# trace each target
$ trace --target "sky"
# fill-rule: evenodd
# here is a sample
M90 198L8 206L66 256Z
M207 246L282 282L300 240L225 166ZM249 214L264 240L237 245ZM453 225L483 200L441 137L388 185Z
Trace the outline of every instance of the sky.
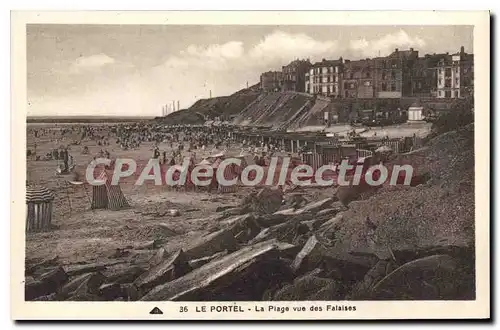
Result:
M182 108L187 108L199 99L215 96L228 95L258 82L261 72L279 69L296 58L309 59L313 62L323 59L356 59L388 55L396 48L403 50L412 47L422 56L427 53L458 52L463 45L466 52L473 52L473 26L274 26L212 25L200 26L174 25L27 25L27 60L28 116L93 116L97 115L114 116L161 116L163 106L178 100Z

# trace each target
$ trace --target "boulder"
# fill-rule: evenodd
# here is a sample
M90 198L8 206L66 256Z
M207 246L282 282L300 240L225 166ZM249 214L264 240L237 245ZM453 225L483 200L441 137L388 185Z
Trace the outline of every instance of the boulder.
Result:
M397 268L394 262L386 260L379 260L377 264L368 271L364 277L362 281L358 282L352 289L350 293L346 297L346 299L351 300L358 300L369 299L371 295L371 290L372 286L381 280L387 275Z
M69 296L69 294L73 292L80 287L82 283L86 282L92 275L92 273L84 273L86 274L79 275L70 280L69 282L62 286L60 290L60 294L63 296Z
M340 285L333 280L315 276L307 275L297 279L291 284L285 286L277 292L272 299L276 301L299 301L318 300L318 293L322 290L328 288L329 293L328 297L323 292L324 300L339 300L341 297L339 293Z
M473 299L473 297L467 297L470 291L467 284L471 279L471 274L464 273L460 263L454 258L448 255L434 255L411 261L394 270L379 281L373 287L371 291L371 299L404 300L436 300Z
M103 274L99 272L94 272L96 273L93 273L82 282L80 284L70 295L74 296L77 295L82 295L89 294L98 295L99 293L99 287L105 282L106 278Z
M296 211L298 212L295 213L300 213L304 212L308 213L312 213L314 214L331 206L334 201L335 200L331 197L319 201L307 204L306 206Z
M164 248L160 248L156 253L151 259L149 259L148 263L152 266L156 265L160 263L166 258L168 257L168 254Z
M290 219L287 215L279 214L273 213L275 214L271 214L259 215L254 218L256 222L261 228L265 228L277 225L285 222L289 220Z
M193 270L200 267L207 263L212 262L210 261L216 260L228 254L228 251L226 250L217 253L211 256L192 260L189 261L189 264Z
M206 264L175 280L156 287L140 299L144 301L163 301L172 300L176 301L233 300L240 300L244 299L253 300L259 299L266 288L277 281L282 281L289 276L284 265L280 261L275 241L265 241L239 250L226 256Z
M114 283L121 284L130 283L132 282L145 272L145 269L139 266L133 265L132 265L121 271L117 272L110 276L108 276L106 282L109 283Z
M198 259L204 257L210 256L218 252L226 250L230 252L237 250L238 244L230 229L222 229L204 236L203 236L196 240L187 247L185 253L188 259Z
M216 212L222 212L229 209L234 208L236 207L230 205L226 205L224 206L218 206L215 211Z
M252 214L246 214L231 218L221 222L221 225L226 226L231 232L235 236L237 243L245 243L252 239L260 232L260 228Z
M164 242L164 240L160 239L156 239L150 241L138 244L135 247L134 245L134 249L139 250L151 250L158 249Z
M191 267L189 266L187 258L183 251L179 249L179 251L167 259L155 266L154 266L146 272L141 275L134 281L134 285L142 292L146 292L148 291L157 285L171 281L182 276L191 271Z
M105 270L108 266L117 265L115 264L123 263L123 261L118 261L114 260L116 261L112 261L104 263L79 264L65 266L65 271L68 275L69 276L74 276L82 274L94 272L101 271Z
M99 289L99 293L101 297L103 297L104 300L109 301L116 300L114 299L126 297L126 295L125 291L122 287L121 284L115 283L109 283L107 284L103 284Z
M158 226L163 232L167 237L177 236L178 234L177 232L172 229L165 223L159 223Z
M62 267L57 267L43 274L36 280L31 281L25 283L25 300L32 300L38 297L48 295L57 291L63 284L67 282L68 276Z
M336 271L341 270L339 276L344 280L350 282L361 279L368 270L375 265L378 260L374 255L360 255L342 252L333 247L327 246L331 243L323 240L320 241L316 235L312 235L308 240L294 260L291 267L294 272L298 274L310 271L316 268L321 268L327 271Z

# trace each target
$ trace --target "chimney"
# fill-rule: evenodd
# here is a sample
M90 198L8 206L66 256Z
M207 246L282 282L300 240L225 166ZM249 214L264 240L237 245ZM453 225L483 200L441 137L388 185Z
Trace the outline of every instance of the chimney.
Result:
M413 52L414 50L414 48L410 48L410 51Z
M180 110L180 102L178 99L177 104L177 110Z
M464 46L461 46L460 51L461 54L464 54L465 53L464 48Z
M395 52L397 53L398 52L398 48L395 48Z

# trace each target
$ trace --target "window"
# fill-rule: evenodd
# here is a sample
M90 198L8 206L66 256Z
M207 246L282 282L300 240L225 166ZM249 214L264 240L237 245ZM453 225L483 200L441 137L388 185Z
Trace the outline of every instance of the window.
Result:
M331 92L330 86L327 86L327 94L328 96Z
M381 87L382 91L387 91L387 84L386 83L382 83Z
M391 91L396 91L396 85L397 84L393 83L391 85Z
M339 68L337 65L335 68L335 72L338 73L339 72Z
M366 78L370 78L370 73L368 70L366 73Z
M352 79L353 79L353 73L351 73L353 72L349 73L349 78Z
M350 90L351 89L355 88L355 84L354 83L350 83L349 86Z
M385 80L386 80L386 73L382 73L382 78L380 79Z
M451 98L451 91L445 91L445 98Z
M369 81L365 81L364 84L364 86L368 86L367 87L371 86L371 82Z
M395 71L391 71L391 77L392 79L396 79L396 72Z
M440 85L444 84L443 83L443 79L441 78L439 78L438 83Z
M445 71L445 77L450 77L452 75L452 71L451 68L446 68Z
M439 91L438 94L439 97L442 97L443 96L443 92L441 91Z

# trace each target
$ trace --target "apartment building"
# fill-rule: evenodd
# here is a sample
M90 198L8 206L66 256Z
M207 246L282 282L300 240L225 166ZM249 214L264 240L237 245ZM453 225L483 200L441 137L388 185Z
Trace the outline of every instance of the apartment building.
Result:
M282 88L283 76L282 72L278 71L269 71L261 74L260 79L260 85L262 90L268 92L274 92L281 91Z
M286 91L305 92L305 83L306 75L309 71L312 65L309 60L295 60L287 65L282 67L282 91Z
M464 48L462 46L460 52L453 54L441 54L435 68L437 78L436 91L436 98L458 98L471 96L473 92L473 55L465 53Z
M343 70L343 59L341 58L338 60L328 60L324 59L320 62L314 63L305 77L305 90L307 93L331 97L335 98L339 98L342 96L341 89L341 85Z

